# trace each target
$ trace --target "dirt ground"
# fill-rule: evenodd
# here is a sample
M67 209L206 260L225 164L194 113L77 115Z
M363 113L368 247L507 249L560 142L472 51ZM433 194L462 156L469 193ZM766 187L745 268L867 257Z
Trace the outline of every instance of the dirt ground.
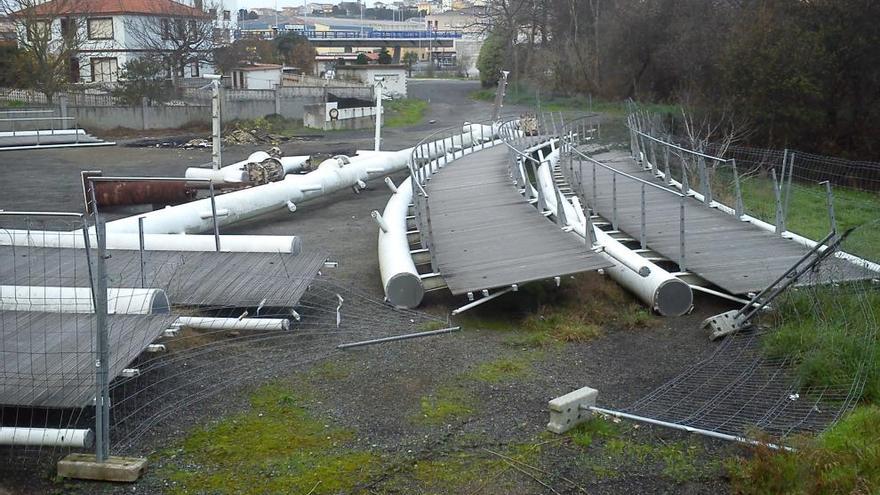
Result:
M465 330L440 338L370 347L305 368L292 369L284 380L309 391L301 406L314 419L351 431L346 448L377 458L371 471L334 493L721 493L729 491L719 460L739 451L734 446L645 425L613 423L613 433L595 433L596 440L583 442L574 436L555 437L546 433L548 400L587 385L600 390L600 406L623 408L713 350L698 322L726 307L718 301L697 296L695 313L679 318L655 318L635 329L600 320L601 334L585 342L566 342L535 348L514 342L507 328L512 313L533 313L528 291L520 291L457 320ZM181 176L186 167L210 161L210 151L121 147L35 151L0 152L1 209L75 211L81 210L80 169L101 170L106 174ZM325 249L340 265L328 276L381 299L376 246L377 230L369 215L372 209L382 210L390 194L379 180L358 195L345 190L300 207L296 212L273 215L227 229L222 233L291 234L302 236L304 247ZM478 85L469 81L410 81L411 96L431 101L424 123L410 128L385 130L383 148L393 150L410 146L432 131L467 120L483 120L491 115L491 106L466 97ZM211 488L189 491L164 477L177 462L159 453L150 457L155 467L137 484L116 486L54 481L49 467L7 466L0 469L0 493L219 493ZM372 146L372 131L331 132L317 139L286 142L282 147L285 154L346 153ZM246 411L251 386L201 404L193 414L204 424ZM425 400L434 400L453 389L457 401L469 404L465 410L436 422L411 420L425 410ZM465 302L445 294L431 294L424 309L442 316ZM224 161L241 159L260 147L237 146L224 150ZM155 440L154 452L187 434L177 431ZM591 273L578 283L608 288L611 282ZM503 459L499 454L528 450L520 460L538 471ZM502 367L499 376L478 375L498 362L519 364ZM583 305L602 304L603 291Z

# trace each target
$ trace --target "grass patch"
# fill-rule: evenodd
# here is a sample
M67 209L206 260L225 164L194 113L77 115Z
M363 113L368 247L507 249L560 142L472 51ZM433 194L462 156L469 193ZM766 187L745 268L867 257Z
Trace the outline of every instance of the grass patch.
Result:
M568 434L571 438L574 444L584 448L590 447L595 440L618 436L622 431L618 424L603 417L598 415L593 415L590 419L571 430Z
M471 312L460 322L467 327L507 332L506 342L512 346L525 347L538 347L569 342L585 342L600 336L608 329L632 329L650 326L655 320L654 316L630 295L612 281L593 273L565 278L558 289L553 283L539 283L529 284L513 297L499 300L494 306Z
M450 453L433 459L421 460L412 466L410 471L391 483L396 489L387 491L387 493L414 493L425 494L458 493L518 493L520 475L507 464L503 459L481 450ZM520 444L497 450L501 454L517 461L534 464L540 451L540 446L531 444ZM392 488L386 485L382 488Z
M786 228L791 231L815 240L820 240L830 232L830 223L826 205L826 195L824 187L816 184L799 183L792 185ZM880 195L841 187L833 187L835 214L839 231L875 221L880 217ZM742 182L743 201L747 212L756 217L771 223L775 223L775 199L772 180L765 177L750 177ZM875 224L855 232L845 243L843 249L849 253L875 260L880 260L880 229Z
M439 387L432 395L420 397L420 414L416 419L416 423L434 425L468 416L474 412L474 398L462 387L451 385Z
M796 452L772 451L764 446L756 448L751 459L737 458L729 461L725 464L736 492L745 494L795 493L836 494L857 494L880 493L880 409L876 406L866 406L857 409L833 427L814 439L803 442Z
M526 357L503 357L492 361L481 364L467 374L470 378L487 383L498 383L510 380L524 376L530 371L531 365L530 359Z
M590 452L581 458L584 467L590 470L593 475L601 479L612 479L626 476L629 467L637 468L639 472L656 471L662 476L674 482L680 483L712 476L717 473L719 466L714 460L709 459L701 445L691 440L670 442L651 438L642 439L638 427L627 423L620 423L599 415L594 416L573 429L567 434L574 445Z
M169 493L263 494L276 493L303 493L326 494L352 490L356 484L374 475L379 465L378 457L368 452L351 450L343 447L353 436L350 431L327 426L309 415L302 406L300 401L287 386L277 383L261 387L251 396L251 411L230 416L215 424L198 429L187 436L178 446L163 453L164 463L159 475L170 481Z
M519 85L510 84L505 94L505 104L514 105L523 105L537 108L539 104L542 111L565 112L571 111L586 112L592 108L593 112L619 116L626 115L626 101L609 101L593 97L591 102L590 97L586 95L548 95L539 93L523 84ZM680 108L676 105L656 103L645 103L640 106L651 113L681 115ZM484 88L470 93L470 98L480 101L494 102L497 88Z
M384 104L383 125L388 128L412 126L421 122L428 105L426 101L418 99L407 98L389 101Z
M771 358L792 357L802 387L838 386L843 383L849 384L859 373L867 373L863 399L870 403L880 403L880 344L875 337L877 323L880 319L880 293L870 287L870 283L854 283L843 287L828 287L802 288L788 293L778 303L776 312L771 316L778 328L763 337L762 345L765 353Z

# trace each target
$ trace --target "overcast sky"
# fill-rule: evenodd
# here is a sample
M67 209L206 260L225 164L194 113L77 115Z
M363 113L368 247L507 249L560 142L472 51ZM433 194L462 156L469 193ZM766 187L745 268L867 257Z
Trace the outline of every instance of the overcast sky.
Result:
M275 0L238 0L239 8L246 8L250 9L257 8L273 8L275 5ZM300 7L304 4L304 0L277 0L278 9L285 7ZM339 1L327 0L311 0L307 3L319 2L317 3L339 3ZM370 8L373 4L374 0L366 0L366 5Z

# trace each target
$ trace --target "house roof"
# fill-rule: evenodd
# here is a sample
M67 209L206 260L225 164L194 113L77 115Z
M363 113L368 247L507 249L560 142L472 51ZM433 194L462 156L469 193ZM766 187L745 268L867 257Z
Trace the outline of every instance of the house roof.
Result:
M282 69L282 65L274 64L253 63L255 64L250 64L238 66L232 69L238 71L251 71L274 70L278 70Z
M100 15L123 14L197 17L205 17L210 15L206 12L172 0L51 0L32 7L38 15L52 16L76 14ZM26 9L16 13L25 13Z

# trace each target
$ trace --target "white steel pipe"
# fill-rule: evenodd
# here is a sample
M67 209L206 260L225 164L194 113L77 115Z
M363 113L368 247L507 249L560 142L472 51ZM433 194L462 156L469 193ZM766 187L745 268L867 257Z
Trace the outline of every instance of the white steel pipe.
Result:
M16 427L0 427L0 445L17 446L35 446L56 447L89 448L94 444L94 433L88 429L63 429Z
M290 202L296 205L336 191L351 187L375 177L389 175L406 168L413 148L409 148L392 153L372 154L362 157L338 157L324 161L313 171L304 175L289 175L283 180L217 196L215 200L217 209L229 211L228 215L217 219L219 226L226 226L286 208ZM213 229L213 219L200 217L201 212L210 210L210 198L188 203L110 222L106 226L108 234L138 232L138 218L143 217L144 233L192 233L205 232ZM447 151L452 148L460 149L471 144L471 132L451 137L424 146L425 156L435 157L441 153L445 142ZM469 130L479 126L468 126ZM492 139L484 134L484 139ZM478 133L473 138L480 138Z
M665 270L634 252L598 228L594 228L597 244L604 248L603 255L613 266L604 270L610 277L634 294L658 313L664 316L680 316L686 314L693 304L693 291L687 283L675 277ZM634 267L645 267L649 269L646 277L634 270Z
M288 253L296 255L302 252L302 241L298 236L248 235L220 235L221 252L239 252ZM58 247L63 248L85 248L84 237L82 231L36 231L12 229L0 229L0 246ZM216 251L215 237L210 235L144 234L144 249L148 251ZM140 250L140 236L136 233L114 233L107 236L106 247L113 250ZM90 236L91 246L97 246L97 239L93 231Z
M93 313L94 309L92 289L87 287L55 287L0 285L0 310L60 313ZM126 288L107 288L108 314L166 314L170 312L170 303L164 290L158 289Z
M185 170L185 178L190 179L210 179L216 184L228 184L245 183L249 182L249 178L246 168L247 165L253 163L261 163L274 158L268 153L263 151L259 151L252 154L246 159L218 169L198 167L190 167ZM293 156L283 157L276 159L280 164L285 175L301 171L310 158L309 154L304 156Z
M396 307L415 308L420 304L424 296L424 288L411 256L407 236L407 216L412 197L412 182L408 177L397 188L387 203L382 215L373 212L381 221L378 237L378 252L380 273L386 300Z
M232 330L255 331L286 331L290 329L290 320L281 318L231 318L199 317L181 316L175 321L173 325L183 327L212 330Z

